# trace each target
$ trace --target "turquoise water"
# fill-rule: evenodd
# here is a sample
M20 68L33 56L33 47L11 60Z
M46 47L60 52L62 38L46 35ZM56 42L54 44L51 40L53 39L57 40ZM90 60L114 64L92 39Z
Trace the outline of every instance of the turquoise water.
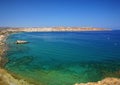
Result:
M21 78L25 78L24 79L36 84L37 85L72 85L76 83L87 82L91 82L100 80L106 77L120 77L120 31L105 31L103 32L35 32L21 33L13 34L8 37L7 42L9 49L7 52L7 57L9 60L5 67L8 70L12 73L15 74ZM31 43L25 44L15 44L16 39L17 40L26 40L30 42Z

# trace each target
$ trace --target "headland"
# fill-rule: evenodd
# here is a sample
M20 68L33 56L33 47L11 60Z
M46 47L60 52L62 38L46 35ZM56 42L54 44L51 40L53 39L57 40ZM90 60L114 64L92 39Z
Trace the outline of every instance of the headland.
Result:
M81 31L103 31L110 30L112 29L103 28L99 28L85 27L35 27L31 28L27 27L29 28L6 28L7 31L12 32L65 32L69 31L67 32Z

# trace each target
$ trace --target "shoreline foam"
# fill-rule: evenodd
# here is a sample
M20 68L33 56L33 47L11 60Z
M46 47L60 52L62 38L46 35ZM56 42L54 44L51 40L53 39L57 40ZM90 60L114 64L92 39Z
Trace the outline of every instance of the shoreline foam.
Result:
M0 85L33 85L35 84L31 84L26 81L22 79L18 79L12 76L11 74L1 67L0 68ZM78 84L77 83L74 85L120 85L120 79L118 78L106 78L102 80L97 82L91 83L93 82L89 83L91 82ZM10 32L10 28L8 32L8 30L3 30L5 33L2 34L0 31L0 61L1 65L3 62L1 62L2 61L5 50L5 46L4 48L5 44L5 40L10 33L13 32L13 33L16 32L21 32L21 30L13 31L12 28ZM27 32L29 32L28 30Z

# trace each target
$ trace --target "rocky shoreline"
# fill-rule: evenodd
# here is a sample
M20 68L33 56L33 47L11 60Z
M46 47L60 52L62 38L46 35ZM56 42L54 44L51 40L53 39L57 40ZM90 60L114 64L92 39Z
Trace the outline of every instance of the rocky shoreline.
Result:
M7 36L9 36L10 33L12 33L5 30L0 30L0 85L34 85L32 84L31 84L26 81L22 79L17 79L10 74L10 73L5 70L3 66L4 66L4 65L7 61L7 59L5 57L5 51L7 50L6 46L7 47L5 43Z
M83 83L79 84L76 83L75 85L120 85L120 79L114 78L106 78L100 81L96 82Z
M18 79L14 77L9 73L5 70L4 69L0 69L0 85L34 85L32 84L31 84L26 81L22 79Z
M5 41L7 37L8 35L9 37L9 34L17 32L23 32L21 31L25 32L29 32L30 28L29 30L25 29L27 30L23 29L3 29L5 30L0 30L0 85L33 85L35 84L30 84L30 83L22 79L15 78L15 77L3 68L3 67L6 61L7 63L7 61L8 60L4 59L4 55L6 50ZM120 85L120 79L116 78L106 78L100 81L96 82L83 83L79 84L76 83L75 85ZM35 29L34 31L36 31Z

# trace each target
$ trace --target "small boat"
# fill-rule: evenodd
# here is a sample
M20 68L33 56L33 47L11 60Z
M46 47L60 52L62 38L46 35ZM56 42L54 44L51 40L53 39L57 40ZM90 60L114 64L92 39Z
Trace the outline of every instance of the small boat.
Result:
M18 40L17 39L16 44L24 44L28 43L28 41L22 40Z

